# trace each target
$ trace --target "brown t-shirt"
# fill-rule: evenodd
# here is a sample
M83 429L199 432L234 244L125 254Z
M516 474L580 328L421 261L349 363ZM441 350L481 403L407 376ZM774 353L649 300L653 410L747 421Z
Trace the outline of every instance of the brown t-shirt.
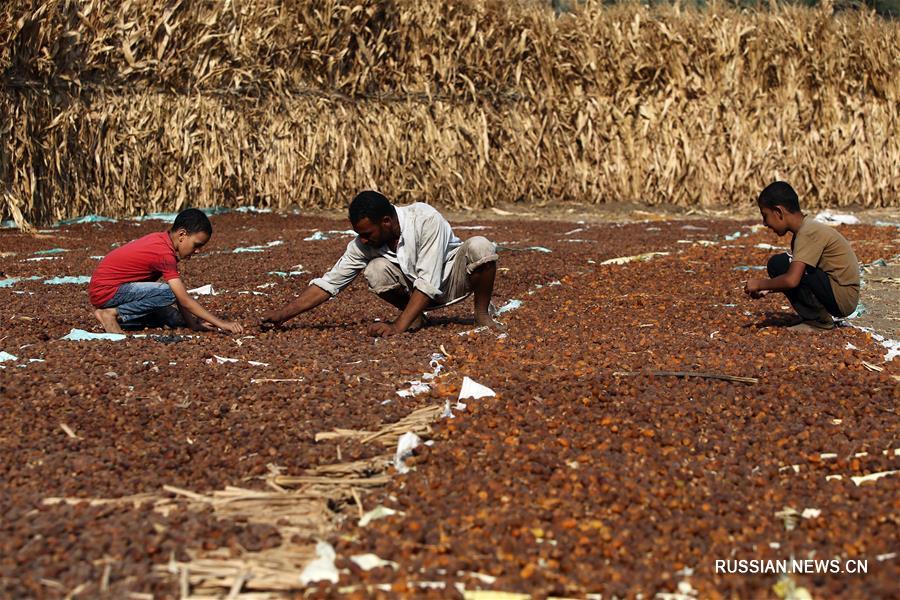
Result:
M846 316L854 311L858 302L860 281L858 260L849 243L836 229L805 216L799 229L793 237L792 248L793 259L824 270L829 277L837 305Z

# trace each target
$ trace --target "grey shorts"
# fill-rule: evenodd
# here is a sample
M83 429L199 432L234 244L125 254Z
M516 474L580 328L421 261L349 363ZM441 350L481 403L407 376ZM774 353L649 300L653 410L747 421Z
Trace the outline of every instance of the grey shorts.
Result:
M472 292L469 276L475 269L484 264L497 261L498 257L495 245L483 236L475 236L464 241L455 254L444 266L445 274L449 268L449 275L441 284L441 295L434 298L428 308L432 309L447 306L465 298ZM370 291L379 294L401 288L410 294L413 290L412 282L406 278L399 266L381 256L370 261L365 268L364 274Z

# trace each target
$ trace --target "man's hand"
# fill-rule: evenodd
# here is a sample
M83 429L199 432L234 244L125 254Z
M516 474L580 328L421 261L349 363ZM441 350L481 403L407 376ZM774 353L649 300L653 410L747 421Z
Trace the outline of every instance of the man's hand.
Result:
M272 310L265 313L260 317L258 324L260 329L267 330L282 326L283 321L277 311Z
M368 328L368 335L375 337L387 337L404 332L391 323L377 322L372 324Z
M225 321L220 324L220 329L230 333L243 333L244 329L240 323L233 321Z

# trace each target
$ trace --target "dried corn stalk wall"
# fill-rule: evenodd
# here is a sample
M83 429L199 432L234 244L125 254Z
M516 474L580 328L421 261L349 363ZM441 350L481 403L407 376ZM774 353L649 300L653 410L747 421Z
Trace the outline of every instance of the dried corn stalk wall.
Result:
M541 3L467 0L450 3L360 0L53 1L13 1L0 8L0 132L0 210L40 222L92 212L120 215L179 208L186 205L341 206L361 187L377 187L399 201L422 199L452 207L481 207L518 198L547 202L620 200L710 207L749 202L763 185L777 176L792 181L810 205L897 206L900 189L900 25L865 13L790 8L758 13L713 7L703 12L589 4L572 15L558 18Z

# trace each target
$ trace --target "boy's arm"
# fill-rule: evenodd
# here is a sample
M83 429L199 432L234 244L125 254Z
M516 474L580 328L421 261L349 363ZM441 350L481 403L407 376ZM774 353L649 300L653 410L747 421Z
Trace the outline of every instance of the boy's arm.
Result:
M189 295L184 284L180 278L175 278L167 281L175 296L179 306L198 318L226 331L233 333L239 333L243 332L243 327L238 323L219 319L204 308L195 300Z
M330 298L331 294L323 289L314 284L307 287L298 297L291 302L280 309L268 311L261 316L261 326L277 326L297 315L315 308Z
M790 264L787 272L777 277L769 279L750 279L745 285L744 291L748 294L752 295L764 291L772 291L781 292L795 288L799 285L807 265L801 261L793 260Z

